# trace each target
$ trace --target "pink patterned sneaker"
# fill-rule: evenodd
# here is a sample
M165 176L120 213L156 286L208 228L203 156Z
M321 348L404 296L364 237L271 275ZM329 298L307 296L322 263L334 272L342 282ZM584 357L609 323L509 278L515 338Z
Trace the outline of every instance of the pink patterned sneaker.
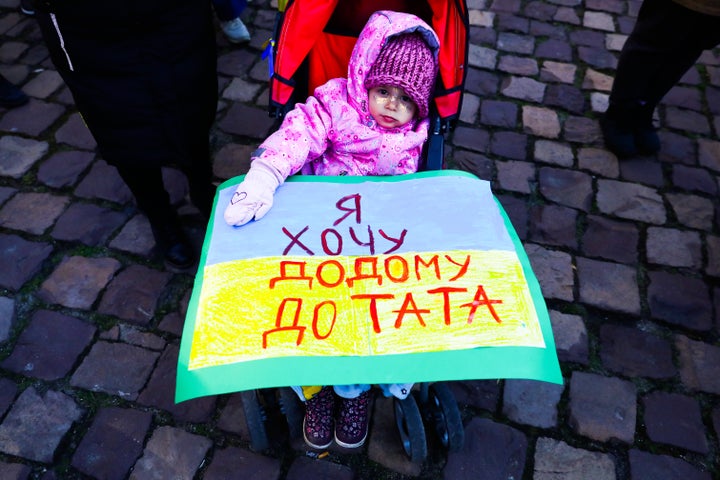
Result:
M342 399L335 426L335 440L338 445L345 448L356 448L363 445L368 435L369 416L369 412L371 396L370 390L363 393L356 398L350 399Z
M323 387L317 394L310 399L306 401L306 413L303 422L303 432L305 443L312 448L319 449L327 448L332 442L334 418L334 411L335 395L332 387Z

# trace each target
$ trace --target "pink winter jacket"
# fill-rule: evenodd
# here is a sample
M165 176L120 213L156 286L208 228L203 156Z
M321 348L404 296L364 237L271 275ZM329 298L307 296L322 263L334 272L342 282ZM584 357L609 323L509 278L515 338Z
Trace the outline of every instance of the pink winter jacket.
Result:
M316 89L304 104L298 104L287 115L280 128L265 140L253 155L253 161L261 160L276 171L282 180L298 172L325 176L348 175L358 176L371 175L395 175L417 172L423 145L427 138L428 118L416 119L399 128L386 129L377 125L368 110L368 93L364 86L364 79L388 37L402 33L421 32L437 58L438 38L428 25L413 15L388 11L380 11L373 14L359 36L349 61L348 79L334 78Z

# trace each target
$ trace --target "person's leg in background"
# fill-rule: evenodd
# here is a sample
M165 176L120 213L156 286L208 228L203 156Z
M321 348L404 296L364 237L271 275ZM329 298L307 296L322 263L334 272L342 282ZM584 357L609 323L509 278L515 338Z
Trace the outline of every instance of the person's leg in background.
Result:
M153 234L169 265L175 268L184 269L193 265L195 261L195 255L192 247L182 229L180 221L175 210L172 206L167 192L163 187L162 167L149 168L145 166L135 166L117 165L116 167L121 177L132 193L139 209L146 215L151 226Z
M148 218L157 244L168 268L184 269L195 263L195 251L183 232L178 214L172 206L162 178L162 166L178 166L186 173L190 187L191 199L204 213L208 214L214 193L209 148L209 131L216 111L217 85L215 38L211 5L201 0L178 2L168 9L166 2L141 0L129 3L114 4L116 10L92 9L97 5L89 0L76 2L38 3L36 17L53 62L72 94L77 108L97 142L100 155L109 164L115 166L135 198L138 207ZM142 18L156 14L162 16L161 21L136 27L132 15ZM97 15L104 16L107 22L105 27L87 28L87 19ZM60 8L57 13L46 8Z
M192 204L209 220L213 204L216 188L212 183L212 165L208 154L204 157L199 157L183 170L188 180L189 194Z
M247 0L212 0L213 7L220 22L221 29L228 40L233 43L242 43L250 41L250 34L240 17L241 14L245 9L247 5Z
M659 102L697 60L704 49L713 47L720 39L720 18L698 13L681 6L670 0L647 0L641 7L636 24L621 52L607 111L600 121L606 146L620 157L656 153L660 148L660 142L652 122L653 113Z

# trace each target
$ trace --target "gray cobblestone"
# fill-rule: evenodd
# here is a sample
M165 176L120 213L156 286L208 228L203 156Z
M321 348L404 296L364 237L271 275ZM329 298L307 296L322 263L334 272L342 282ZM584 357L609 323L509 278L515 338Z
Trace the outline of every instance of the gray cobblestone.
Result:
M254 478L272 480L276 480L280 478L280 461L236 447L228 447L216 451L212 461L205 473L204 478L208 480L216 480L232 478L242 472L250 478Z
M11 135L5 135L0 138L0 175L19 178L27 172L48 150L48 143L43 141L37 141Z
M598 257L620 263L633 264L638 261L637 250L639 243L639 232L637 227L630 222L619 221L594 215L586 217L587 225L582 241L583 251L587 256Z
M109 407L100 409L88 432L83 438L72 460L72 465L87 475L108 479L122 479L126 477L131 468L142 453L144 440L150 426L153 414L130 409Z
M144 215L136 215L124 225L121 231L114 238L110 243L110 247L123 251L139 255L144 257L148 257L155 245L155 241L151 229L150 223Z
M588 364L589 354L588 333L581 317L576 315L565 314L551 309L549 313L553 332L556 349L559 360L569 362L584 364Z
M671 343L653 334L629 327L610 325L603 325L600 331L600 356L605 367L612 371L620 373L630 378L636 377L669 378L676 376L677 371L673 364L673 355Z
M649 227L647 233L647 257L649 262L659 264L680 267L688 267L697 268L702 265L700 236L698 232L688 231L684 231L659 227Z
M502 94L508 97L520 100L524 100L541 103L545 94L546 85L530 78L512 76L507 81L502 83L501 90Z
M49 243L43 242L28 241L16 235L8 235L0 234L0 250L3 260L3 268L0 269L0 286L14 290L18 290L31 278L40 270L42 264L53 251L53 247Z
M688 194L668 194L664 196L670 204L679 222L688 227L701 230L710 231L714 223L715 207L713 200L696 195Z
M666 217L666 211L662 201L662 197L653 189L639 185L609 180L599 180L597 198L598 206L602 213L610 214L623 218L660 225L665 223Z
M606 309L635 314L640 314L640 296L638 286L636 270L630 266L578 257L577 264L580 300L591 305Z
M537 140L535 143L535 160L567 167L572 166L574 160L574 156L571 147L563 143L545 140Z
M191 478L202 462L212 443L208 438L188 433L181 429L170 427L160 427L154 431L143 452L143 456L135 463L130 479L140 480L162 478Z
M540 192L548 199L557 203L584 211L589 211L591 206L592 198L592 178L585 173L564 169L548 167L544 167L539 170L539 180Z
M704 434L700 408L698 401L688 396L673 393L659 392L652 392L641 399L644 406L644 418L648 434L651 440L680 447L686 449L702 453L708 453L708 441Z
M528 380L506 380L503 396L503 412L513 421L541 428L554 428L557 424L557 407L564 388L560 385Z
M539 438L537 442L533 480L553 480L561 478L568 480L583 480L587 479L600 480L616 480L614 461L610 455L574 448L563 442L548 438Z
M532 267L540 283L544 297L549 298L556 298L564 300L572 301L574 284L572 258L564 252L548 250L533 244L526 244L525 248L532 265Z
M711 474L700 470L694 467L682 459L673 457L666 455L659 455L635 449L630 451L630 465L632 478L642 478L662 480L682 479L693 480L711 480Z
M75 185L83 171L87 169L95 157L94 153L77 151L63 151L55 154L41 164L38 170L38 180L44 184L56 188L60 188Z
M100 341L94 344L91 350L71 378L71 385L93 391L103 392L129 400L135 400L140 390L145 384L159 355L143 348L125 344ZM108 357L114 360L108 363Z
M42 285L39 294L42 299L48 302L62 305L71 308L88 309L93 305L99 293L107 284L115 273L120 267L120 263L116 259L106 258L89 258L78 256L73 256L64 259Z
M683 383L691 389L716 394L720 394L720 377L718 374L718 365L720 365L720 347L712 345L699 341L693 340L683 335L676 335L675 340L675 345L679 352L679 361L681 378Z
M459 453L450 454L444 472L446 477L461 480L470 480L508 478L520 478L525 465L526 452L528 447L526 437L521 432L506 425L499 424L487 419L475 418L465 427L465 445Z
M63 393L51 390L43 393L37 392L34 387L29 387L22 392L0 425L0 451L9 454L48 464L52 462L56 449L62 438L70 428L72 423L80 418L82 411L70 397Z
M65 111L65 107L53 103L49 103L39 100L31 99L26 108L12 110L5 114L0 121L0 129L7 132L18 133L36 136L48 130L51 126Z
M170 273L153 270L139 265L132 265L117 275L108 286L98 307L98 311L109 315L113 314L123 319L142 325L149 323L153 319L157 304L157 300L170 278Z
M613 438L629 444L634 442L637 410L636 411L636 387L631 383L620 379L579 372L573 372L570 383L570 413L569 422L571 427L579 434L600 441L607 441Z
M522 119L525 132L541 137L552 138L558 138L561 130L560 123L557 114L552 110L544 108L529 106L524 106L522 112Z
M0 226L33 234L42 234L51 227L68 205L71 200L67 197L45 193L31 193L19 193L10 199L0 211Z
M577 248L577 240L575 236L569 233L575 229L577 222L577 211L573 209L556 205L540 205L542 206L532 207L530 213L530 225L528 238L533 241L547 245L561 246L573 248Z
M23 331L18 340L18 345L13 351L11 355L2 362L2 367L14 372L46 380L59 380L68 374L77 361L81 353L89 346L96 330L93 326L81 320L54 312L46 311L39 311L33 317L30 323Z
M712 327L710 291L702 282L695 278L667 272L653 272L648 273L649 282L648 291L648 301L652 316L673 324L696 330L707 331Z

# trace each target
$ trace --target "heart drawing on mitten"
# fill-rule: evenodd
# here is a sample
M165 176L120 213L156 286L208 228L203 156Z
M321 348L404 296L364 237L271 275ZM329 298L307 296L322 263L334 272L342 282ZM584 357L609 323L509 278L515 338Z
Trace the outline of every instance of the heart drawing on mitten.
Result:
M244 192L238 192L236 191L231 199L231 204L233 205L243 200L247 197L247 193L243 191Z

